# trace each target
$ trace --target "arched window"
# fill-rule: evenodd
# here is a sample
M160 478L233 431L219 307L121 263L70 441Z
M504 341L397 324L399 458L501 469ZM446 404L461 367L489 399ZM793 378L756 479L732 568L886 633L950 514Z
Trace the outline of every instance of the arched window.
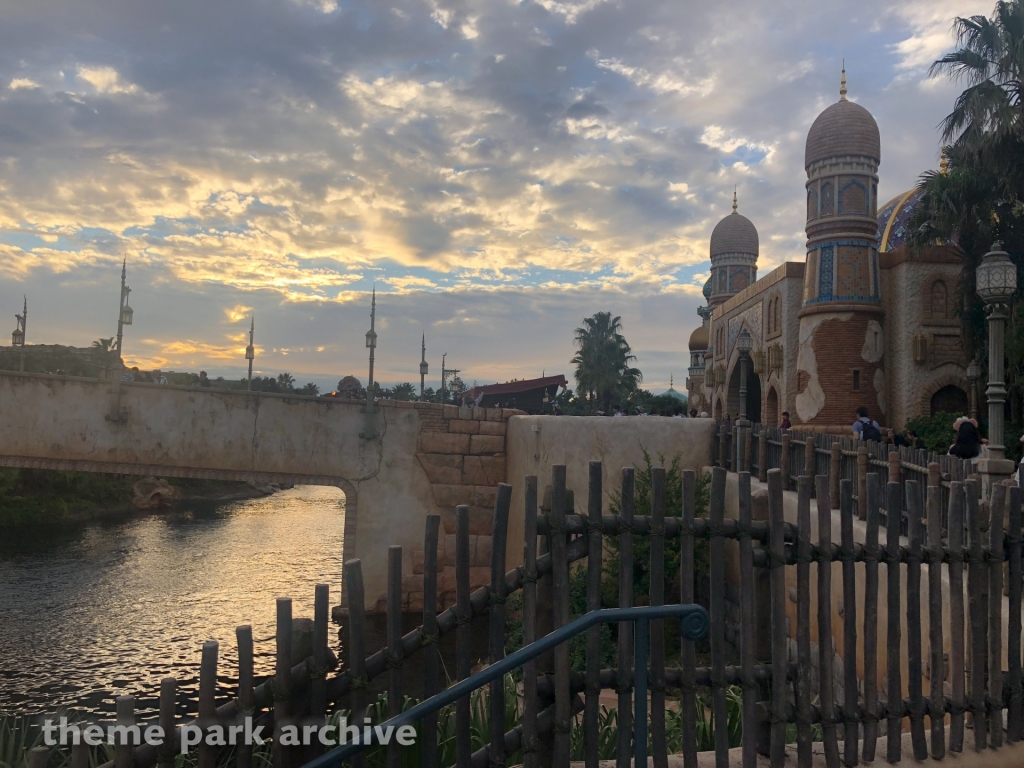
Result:
M767 318L767 322L766 322L768 334L772 334L774 330L773 325L773 310L774 300L770 298L768 302Z
M775 318L774 325L776 333L781 332L781 297L775 298Z
M932 285L930 295L930 310L929 314L932 319L946 319L948 315L948 306L947 308L948 294L945 283L941 280L936 280Z
M818 216L817 207L817 202L818 198L817 193L813 190L808 190L807 197L807 220L809 221L814 219Z
M821 188L821 207L820 216L832 216L834 211L834 190L831 182L825 182Z

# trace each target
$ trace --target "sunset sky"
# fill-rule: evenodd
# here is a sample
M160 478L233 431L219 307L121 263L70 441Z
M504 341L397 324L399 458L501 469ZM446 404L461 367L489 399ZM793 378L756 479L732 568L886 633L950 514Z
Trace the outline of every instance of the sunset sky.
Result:
M810 122L837 96L844 57L851 97L873 112L881 131L880 195L886 199L913 186L921 172L938 166L938 121L949 112L958 88L927 76L928 65L950 47L953 16L992 12L993 0L683 2L679 0L183 0L147 2L136 0L0 0L0 305L10 333L24 293L29 296L28 342L82 345L115 333L120 268L126 256L135 322L125 333L127 363L240 377L250 314L256 313L257 371L291 374L329 389L346 373L365 381L370 289L377 288L377 380L418 382L420 335L426 332L431 385L437 386L442 352L469 384L563 373L571 378L572 333L583 317L605 309L621 316L648 389L683 388L712 227L731 209L733 187L761 237L760 275L786 260L803 260L803 148Z

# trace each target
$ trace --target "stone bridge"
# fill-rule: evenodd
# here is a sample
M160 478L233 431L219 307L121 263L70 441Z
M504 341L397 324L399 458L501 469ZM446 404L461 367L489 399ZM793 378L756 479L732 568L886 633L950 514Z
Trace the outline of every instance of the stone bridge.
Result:
M712 420L649 418L609 419L522 416L510 409L465 408L429 403L378 401L370 414L364 402L294 395L180 387L39 374L0 372L0 466L240 481L338 486L346 495L344 553L337 553L339 581L343 559L359 557L363 565L368 610L381 610L386 589L386 547L395 543L404 547L406 582L404 591L409 609L415 609L421 598L424 517L440 513L444 524L439 579L442 600L454 593L454 506L470 504L474 585L485 584L489 577L491 518L497 483L535 473L543 480L553 462L570 464L569 480L584 504L587 459L604 460L606 496L617 486L620 467L642 463L642 446L654 455L682 455L684 468L698 468L710 463ZM522 561L522 502L514 498L507 559L512 566Z

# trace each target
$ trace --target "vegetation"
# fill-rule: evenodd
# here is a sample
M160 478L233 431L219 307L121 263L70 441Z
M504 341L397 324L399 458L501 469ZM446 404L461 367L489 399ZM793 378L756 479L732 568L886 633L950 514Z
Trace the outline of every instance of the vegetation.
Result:
M910 223L910 246L919 250L940 241L958 244L963 258L963 274L957 299L968 357L976 357L984 370L987 366L987 328L983 304L975 292L975 269L994 241L1001 241L1018 267L1018 298L1024 290L1020 272L1024 263L1024 26L1024 0L998 2L990 19L979 15L954 20L957 48L933 64L932 75L944 75L966 86L941 124L948 168L923 174L919 187L925 194ZM1012 310L1006 335L1007 387L1009 392L1010 430L1019 434L1024 417L1024 304L1018 300Z
M578 391L587 402L590 413L599 405L606 413L610 413L613 401L618 402L624 399L637 388L642 379L642 373L631 365L635 360L630 346L620 332L622 328L620 316L612 317L610 312L600 312L583 320L583 325L575 330L576 354L570 362L576 366L575 377Z

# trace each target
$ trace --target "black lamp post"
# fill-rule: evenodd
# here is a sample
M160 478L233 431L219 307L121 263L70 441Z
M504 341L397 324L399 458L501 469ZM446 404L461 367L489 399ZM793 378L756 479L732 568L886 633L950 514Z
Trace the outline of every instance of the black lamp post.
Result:
M423 334L421 341L421 361L419 365L419 370L421 379L420 396L420 400L423 399L425 384L425 377L428 373L428 364L425 358L425 334Z
M1002 244L997 241L983 258L976 271L976 291L985 303L988 315L989 331L989 369L986 393L989 417L989 454L992 459L1004 459L1004 405L1007 395L1004 379L1004 337L1009 303L1017 288L1017 267L1010 259L1008 253L1002 250Z
M248 362L248 369L247 390L251 391L251 385L254 356L254 345L253 341L254 333L254 317L252 317L249 335L249 343L246 348L245 352L245 356Z
M131 291L130 287L126 283L126 258L123 264L121 278L121 290L119 304L119 309L118 328L116 342L116 352L119 362L121 359L123 330L124 325L132 325L133 321L133 310L128 303L128 298Z
M367 411L372 411L374 402L374 385L373 381L374 367L374 353L377 341L377 335L374 329L375 325L375 287L372 294L371 307L371 328L366 334L366 346L369 350L369 372L367 388L367 398L366 403Z

